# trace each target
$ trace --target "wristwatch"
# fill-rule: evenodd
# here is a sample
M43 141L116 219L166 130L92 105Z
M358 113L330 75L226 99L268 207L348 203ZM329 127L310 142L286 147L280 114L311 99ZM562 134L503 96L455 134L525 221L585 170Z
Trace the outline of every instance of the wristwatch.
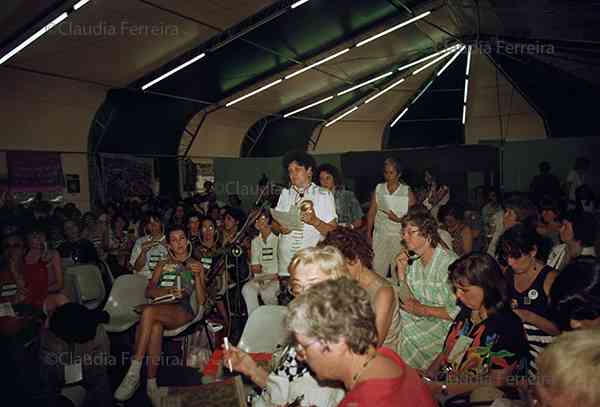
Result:
M445 397L449 396L448 395L448 387L446 383L443 383L441 386L441 395Z

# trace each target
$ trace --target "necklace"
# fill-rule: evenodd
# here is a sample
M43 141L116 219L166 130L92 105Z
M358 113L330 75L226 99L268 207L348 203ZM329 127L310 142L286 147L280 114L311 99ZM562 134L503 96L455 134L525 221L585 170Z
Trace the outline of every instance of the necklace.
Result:
M352 388L353 388L357 381L361 376L366 369L370 362L377 357L377 353L376 352L372 352L372 353L369 357L363 364L359 371L354 374L352 378L351 387Z
M310 186L310 183L309 185L305 187L300 190L293 185L291 186L298 195L298 199L296 199L296 203L297 202L303 199L306 193Z

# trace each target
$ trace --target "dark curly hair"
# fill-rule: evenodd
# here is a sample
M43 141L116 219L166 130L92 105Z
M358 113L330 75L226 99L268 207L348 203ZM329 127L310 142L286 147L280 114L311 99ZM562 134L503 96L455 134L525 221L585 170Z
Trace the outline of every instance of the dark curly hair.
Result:
M310 167L314 172L317 168L316 162L313 156L309 154L304 151L297 151L290 151L283 157L282 164L285 172L287 172L289 166L292 162L296 162L298 165L303 167L308 170Z
M319 176L321 172L325 172L329 174L333 177L334 183L336 187L341 185L343 183L341 175L337 168L331 164L325 163L326 164L321 164L317 169L315 173L317 177Z
M498 241L496 249L498 260L504 266L508 264L508 258L518 259L522 256L527 254L536 248L536 258L540 260L545 261L550 250L546 241L538 234L534 228L524 224L517 224L503 233Z
M366 240L363 234L346 227L339 227L328 233L325 239L318 244L318 247L332 246L338 249L347 260L353 262L357 259L361 260L362 265L369 269L372 269L373 256L374 256L373 252Z

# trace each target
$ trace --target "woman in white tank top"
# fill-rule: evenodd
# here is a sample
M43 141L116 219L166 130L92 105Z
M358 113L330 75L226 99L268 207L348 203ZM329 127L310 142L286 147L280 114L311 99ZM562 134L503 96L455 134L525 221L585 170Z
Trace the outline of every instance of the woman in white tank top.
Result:
M397 160L393 158L387 158L384 162L384 176L385 182L377 185L373 194L367 218L367 240L372 243L374 253L373 268L378 274L386 277L390 268L392 268L391 276L396 282L396 278L393 268L395 264L395 258L400 251L402 238L401 234L402 228L400 220L406 213L409 207L413 206L415 202L415 197L409 186L403 183L400 178L401 174L401 169ZM403 208L393 211L388 208L391 201L399 201L389 197L398 198L405 198L406 204Z

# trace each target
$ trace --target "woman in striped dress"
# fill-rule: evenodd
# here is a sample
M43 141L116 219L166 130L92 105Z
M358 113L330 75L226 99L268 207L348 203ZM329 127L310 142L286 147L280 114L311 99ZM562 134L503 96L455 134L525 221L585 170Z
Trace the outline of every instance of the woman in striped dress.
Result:
M549 294L553 283L557 276L557 271L544 264L544 261L538 258L538 244L540 237L533 228L521 224L511 228L500 237L498 244L499 261L510 266L507 271L507 276L513 309L523 322L529 346L530 365L529 372L531 376L535 376L537 371L535 360L544 347L552 341L554 336L559 334L560 330L554 320L549 303Z

